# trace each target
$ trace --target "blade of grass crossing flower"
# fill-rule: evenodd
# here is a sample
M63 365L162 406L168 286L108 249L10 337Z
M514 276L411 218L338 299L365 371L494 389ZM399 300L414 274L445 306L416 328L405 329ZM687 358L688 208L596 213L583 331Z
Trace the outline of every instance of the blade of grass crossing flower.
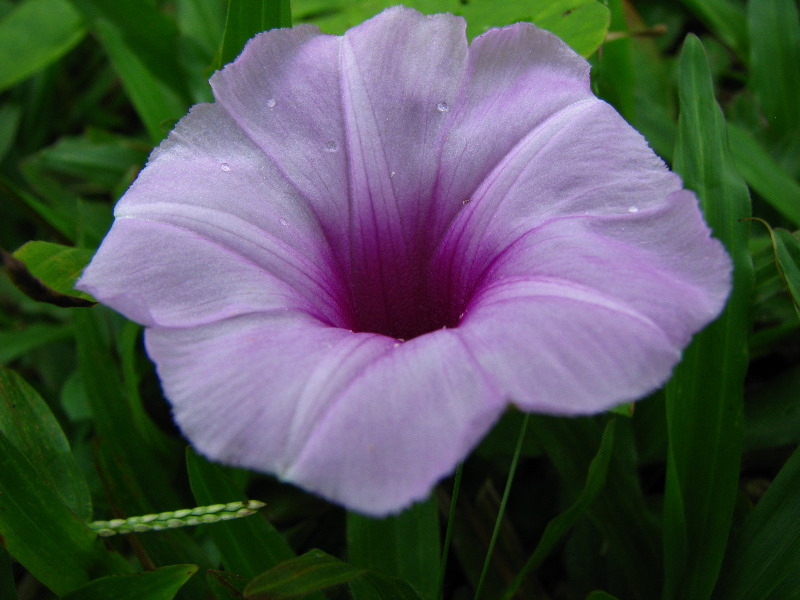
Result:
M745 520L732 541L715 598L729 600L780 600L800 598L800 570L797 565L800 554L800 505L797 501L797 491L800 487L800 448L798 448L781 470L753 511Z
M773 207L796 226L800 226L800 185L771 157L763 146L746 130L732 123L727 126L730 143L730 147L737 169L747 183Z
M0 366L0 429L15 446L25 455L45 482L56 491L64 503L82 519L87 521L91 518L92 502L86 481L73 456L67 440L60 426L47 405L35 390L13 371Z
M319 550L314 549L296 558L284 562L257 577L245 588L244 598L248 600L279 600L302 597L315 592L320 592L343 584L365 579L372 593L370 597L374 600L417 600L421 598L407 582L348 564Z
M800 112L796 106L800 93L800 22L796 0L763 0L748 2L748 21L750 38L751 86L759 101L770 128L776 138L796 135L800 128Z
M0 91L5 89L37 72L61 57L78 43L85 34L85 23L80 13L75 10L70 3L64 0L27 0L17 5L0 23Z
M154 570L131 574L108 576L97 579L64 596L62 600L142 600L172 600L185 583L198 571L197 565L171 565Z
M457 503L463 471L463 463L460 463L456 470L454 478L452 495L448 515L448 521L442 550L437 587L437 598L443 598L443 593L444 581L454 528Z
M484 583L487 575L495 545L497 541L503 517L505 513L505 509L521 451L529 419L529 415L527 412L523 417L517 442L510 467L498 514L487 551L482 571L475 592L474 599L478 600L482 592Z
M91 574L130 572L130 567L119 555L108 552L92 530L64 504L54 490L46 483L24 454L0 431L0 538L8 552L41 582L56 594L60 596L88 582Z
M294 553L279 532L266 520L258 516L254 516L246 521L232 521L213 525L209 532L217 547L226 570L250 578L254 577L281 562L294 557ZM245 497L244 491L227 476L223 467L210 463L191 449L187 449L186 456L188 474L193 494L198 504L209 504L224 503L239 500Z
M418 590L424 598L436 598L440 559L439 521L436 499L432 496L424 502L415 504L398 515L380 519L374 519L348 512L347 524L348 561L354 566L370 569L406 580ZM357 583L353 588L355 600L365 597Z
M598 495L605 483L612 454L616 419L612 419L606 425L598 452L590 464L585 486L576 501L565 511L550 521L547 525L536 548L525 565L508 588L504 596L504 600L511 600L526 576L529 572L537 569L559 541L585 512Z
M241 52L246 42L256 34L271 29L292 26L290 0L229 0L224 34L219 54L218 68L234 60Z
M688 36L680 56L680 116L674 168L683 177L686 187L698 193L706 219L715 234L726 246L734 261L733 290L724 313L694 339L666 388L667 423L669 440L664 512L664 548L665 576L663 594L665 600L689 598L703 600L710 597L724 556L737 492L743 429L743 382L748 362L747 347L752 270L747 244L748 224L739 220L749 216L749 198L746 186L736 173L729 155L724 118L715 100L706 55L700 42L695 36Z

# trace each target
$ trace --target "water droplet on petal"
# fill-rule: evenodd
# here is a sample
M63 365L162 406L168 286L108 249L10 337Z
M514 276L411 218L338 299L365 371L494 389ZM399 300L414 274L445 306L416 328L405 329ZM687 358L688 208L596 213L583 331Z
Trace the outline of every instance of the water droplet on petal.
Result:
M391 171L390 176L390 177L394 177L396 174L396 172L395 171Z
M266 102L267 107L272 108L276 105L276 101L275 98L268 98Z
M467 198L462 201L462 205L464 205L468 204L471 200L471 198Z
M447 102L442 101L437 104L436 108L438 112L443 113L449 111L449 106Z
M227 163L221 163L220 165L220 169L224 172L228 172L231 170L231 166Z
M288 224L287 220L284 218L280 218L279 221L282 226L287 226Z
M639 208L635 206L631 206L627 209L629 213L637 213L639 212Z
M324 148L326 152L328 152L332 153L337 151L338 150L338 146L337 142L333 140L328 140L325 144Z

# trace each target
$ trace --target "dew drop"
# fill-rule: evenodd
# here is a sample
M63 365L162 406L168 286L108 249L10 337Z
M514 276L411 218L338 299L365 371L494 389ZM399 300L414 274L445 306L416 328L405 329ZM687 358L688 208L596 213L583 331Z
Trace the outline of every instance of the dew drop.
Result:
M442 101L437 104L436 108L438 112L443 113L449 111L449 106L447 102Z
M337 151L338 150L338 146L337 142L333 140L330 140L325 143L324 148L326 152L332 153Z
M275 98L268 98L266 102L267 107L272 108L276 105L276 101Z
M280 218L279 221L282 226L288 226L288 223L286 219L284 218Z
M390 177L392 177L393 178L396 174L395 170L390 172Z
M394 348L396 348L400 346L402 344L399 342L395 342L393 345Z
M462 205L464 205L468 204L471 200L471 198L467 198L462 201Z
M220 165L220 169L224 172L229 172L231 169L230 165L227 163L221 163Z
M639 208L635 206L631 206L627 209L629 213L637 213L639 212Z

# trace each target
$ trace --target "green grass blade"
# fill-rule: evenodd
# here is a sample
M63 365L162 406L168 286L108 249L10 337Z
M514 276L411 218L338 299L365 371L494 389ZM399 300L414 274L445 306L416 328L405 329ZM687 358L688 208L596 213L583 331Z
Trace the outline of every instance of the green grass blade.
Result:
M189 102L157 77L126 42L122 32L116 24L104 19L99 19L95 24L95 31L115 69L120 75L127 94L147 130L152 142L157 143L161 141L179 118L185 115Z
M786 600L800 597L800 521L800 505L797 501L797 491L800 487L800 447L781 470L753 511L745 520L732 542L719 588L715 597L721 600Z
M119 502L128 504L122 508L132 515L174 509L184 504L173 486L173 475L169 458L160 442L160 437L153 434L155 427L125 393L123 384L105 332L103 318L111 315L104 308L98 307L74 312L79 368L93 414L96 431L105 443L101 446L109 452L105 462L119 472Z
M291 26L291 12L289 0L229 0L224 34L219 54L218 68L233 61L241 52L246 42L256 34L270 29Z
M773 207L796 226L800 226L800 185L771 157L763 146L746 130L732 123L728 123L728 132L731 150L737 169L747 183Z
M505 593L504 599L511 600L519 587L529 572L537 569L542 562L550 553L557 543L586 511L598 495L605 483L612 452L616 420L612 418L606 426L598 452L590 464L585 486L576 500L568 509L551 520L547 525L536 548L523 568L517 575Z
M658 530L642 494L635 462L630 418L616 419L614 447L604 486L585 513L592 525L601 546L607 549L603 557L598 557L596 571L601 570L609 581L602 583L603 587L626 599L651 600L657 596L660 575L659 564ZM532 416L530 423L538 442L555 467L569 498L577 499L586 482L590 466L602 443L603 430L595 419L573 419Z
M800 310L800 240L797 233L792 233L783 229L777 229L773 231L773 238L775 246L775 252L779 270L787 288L794 302L796 309Z
M439 519L435 497L414 505L398 515L380 519L374 519L351 513L347 517L348 560L353 566L374 570L404 579L414 585L424 598L436 598L437 592L440 558ZM354 589L354 598L359 599L358 589Z
M180 589L198 570L197 565L171 565L154 570L131 574L109 576L97 579L82 587L64 596L62 600L172 600Z
M795 0L751 0L748 4L748 19L750 39L751 87L759 100L770 129L776 137L795 135L800 131L800 112L797 105L800 94L800 21Z
M62 595L88 582L92 574L130 572L127 563L118 555L108 552L92 530L64 504L53 489L43 481L36 470L22 453L0 431L0 538L8 552L40 581L58 595Z
M302 597L306 595L356 581L364 581L371 593L370 598L374 600L417 600L421 598L411 586L403 580L353 566L323 552L315 549L293 559L284 562L255 578L245 589L244 597L248 600L279 600Z
M21 3L4 19L0 23L0 91L5 89L39 71L62 56L77 44L85 35L85 24L81 14L74 9L70 3L64 0L28 0Z
M737 54L743 61L748 59L748 42L747 17L741 5L729 0L681 0L682 4L685 6ZM757 1L750 4L760 4Z
M180 65L178 47L178 28L174 19L159 9L156 2L137 0L70 0L74 5L81 10L94 25L101 21L112 26L120 44L129 50L153 77L183 99L187 97L186 75Z
M734 261L733 289L725 313L695 338L666 388L667 418L669 441L664 513L665 600L690 598L700 600L709 599L723 559L737 493L743 429L743 382L748 363L747 348L752 271L747 245L748 224L739 220L749 216L749 197L746 186L733 169L728 149L724 118L715 100L706 55L700 42L695 36L688 36L680 56L680 114L674 166L687 187L697 193L707 220L714 233L726 246Z
M250 578L254 577L281 562L294 557L294 553L279 532L267 521L258 515L244 521L233 521L216 524L210 528L209 532L217 547L226 570ZM210 463L191 449L187 449L186 458L190 484L196 501L200 504L211 504L231 502L245 498L245 492L227 476L223 467Z
M47 405L35 390L17 374L0 366L0 429L15 446L23 453L37 470L42 479L54 490L71 510L84 521L89 521L92 513L92 503L87 483L72 454L67 438Z

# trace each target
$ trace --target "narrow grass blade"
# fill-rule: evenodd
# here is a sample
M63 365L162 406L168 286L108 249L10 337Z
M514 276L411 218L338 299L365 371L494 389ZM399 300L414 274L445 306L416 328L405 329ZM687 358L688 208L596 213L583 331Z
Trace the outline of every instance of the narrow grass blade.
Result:
M279 532L266 520L258 516L244 521L233 521L215 525L209 532L217 547L226 570L249 578L254 577L281 562L294 557L294 553ZM191 487L196 501L201 504L222 503L238 500L244 497L244 491L227 476L224 468L209 462L189 448L186 455L187 466Z
M44 481L53 489L73 512L83 520L90 520L92 504L87 483L72 454L67 438L47 405L35 390L17 374L0 366L0 429L7 437L28 459Z
M592 527L599 546L608 549L596 562L601 565L594 572L603 572L608 582L595 582L625 599L650 600L657 597L660 582L658 530L643 496L639 481L631 428L631 420L616 418L613 454L609 465L605 484L585 513ZM577 499L586 482L590 466L602 443L603 430L594 419L572 419L532 416L531 426L539 443L555 467L568 497Z
M348 560L354 566L375 570L404 579L414 585L424 598L436 598L440 559L439 521L436 501L434 497L414 505L400 514L382 519L374 519L350 513L347 517ZM360 596L354 588L354 596L357 600Z
M783 600L800 598L800 572L798 560L800 556L800 505L797 501L797 491L800 487L800 447L781 470L753 511L745 520L732 542L719 587L714 597L720 600Z
M172 600L181 588L198 570L197 565L171 565L154 570L131 574L102 577L64 596L62 600L142 600Z
M8 16L0 22L0 90L5 89L39 71L62 56L77 44L85 35L85 24L81 14L66 0L26 0L16 6Z
M279 600L302 597L310 593L319 592L344 584L360 580L366 581L372 593L370 597L374 600L420 600L421 598L411 586L403 580L352 566L315 548L301 556L284 562L254 579L245 589L244 598L248 600Z
M689 35L680 55L680 114L674 166L687 187L697 193L707 220L715 236L725 244L734 261L733 289L724 313L695 338L666 388L667 422L669 440L664 512L664 547L665 577L663 595L665 600L690 598L704 600L710 597L724 556L737 492L743 429L743 382L748 363L747 347L752 270L747 244L749 224L740 220L749 216L749 197L746 186L736 173L729 154L724 118L715 100L706 56L700 41Z
M750 39L751 86L759 100L768 124L775 137L795 135L800 131L800 111L797 106L800 90L800 24L796 0L751 0L748 4L748 19Z
M523 568L517 575L507 590L504 596L504 600L511 600L524 579L529 572L537 569L558 542L569 530L579 518L583 516L588 508L598 495L605 483L612 452L616 420L613 419L606 425L598 452L590 464L585 486L575 502L565 511L550 521L547 525L536 548Z
M241 52L246 42L256 34L270 29L291 26L291 12L289 0L229 0L228 10L222 44L220 49L218 67L233 61Z
M800 227L800 185L771 157L763 146L746 130L732 123L728 123L727 129L730 141L730 147L737 169L749 186L757 192L774 208L791 221L794 226Z

